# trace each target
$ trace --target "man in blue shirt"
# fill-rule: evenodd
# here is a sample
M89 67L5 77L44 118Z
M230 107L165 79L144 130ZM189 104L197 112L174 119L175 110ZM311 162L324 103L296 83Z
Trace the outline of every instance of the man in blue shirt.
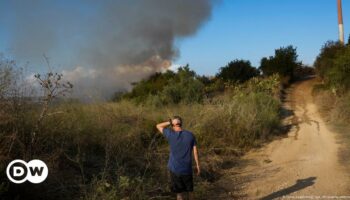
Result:
M156 126L159 131L166 137L170 146L170 155L168 165L171 177L171 188L172 192L177 193L177 200L183 200L183 193L188 193L189 199L193 199L193 183L192 156L192 151L196 165L197 173L198 176L200 173L200 169L198 157L198 153L196 144L196 140L193 134L190 132L182 129L182 120L180 116L175 116L167 122L160 123ZM170 125L173 128L165 128Z

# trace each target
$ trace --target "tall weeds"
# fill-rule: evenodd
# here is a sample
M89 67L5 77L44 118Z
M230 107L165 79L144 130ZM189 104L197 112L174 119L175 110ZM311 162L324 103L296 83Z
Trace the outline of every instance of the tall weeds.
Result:
M49 175L44 184L21 187L9 183L5 176L0 176L0 197L29 197L36 199L119 199L127 198L132 199L166 198L171 197L167 186L168 174L166 167L169 151L165 139L155 128L156 123L163 121L176 114L182 116L184 120L184 128L192 131L197 138L203 166L203 176L196 180L198 190L196 194L199 198L206 193L209 182L215 180L215 174L219 172L218 167L223 160L214 156L240 152L256 146L273 136L275 130L279 125L279 98L280 82L278 76L263 79L255 78L242 85L236 85L228 86L225 93L199 102L161 105L149 104L136 104L131 101L123 100L116 103L83 104L67 100L49 107L38 128L36 124L41 112L40 105L26 100L26 107L15 107L20 109L17 113L11 110L2 109L10 122L1 121L0 137L2 146L1 151L1 171L4 171L6 163L10 160L18 158L25 159L27 148L22 147L30 137L31 131L36 130L41 133L36 135L35 150L32 156L43 160L49 166ZM14 142L12 134L16 134Z

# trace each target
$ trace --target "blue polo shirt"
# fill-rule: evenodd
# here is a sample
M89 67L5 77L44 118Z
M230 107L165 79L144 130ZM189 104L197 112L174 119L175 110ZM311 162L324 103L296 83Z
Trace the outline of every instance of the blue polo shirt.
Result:
M181 175L191 175L193 171L192 170L192 152L193 148L196 144L196 140L194 136L191 132L184 130L177 132L169 128L164 128L163 133L166 138L167 139L170 146L170 155L168 163L168 166L169 170L176 174Z

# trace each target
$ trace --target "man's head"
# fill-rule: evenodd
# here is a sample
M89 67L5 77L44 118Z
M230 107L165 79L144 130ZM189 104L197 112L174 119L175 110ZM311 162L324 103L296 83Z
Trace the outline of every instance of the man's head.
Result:
M177 127L181 128L182 126L182 118L179 116L174 116L171 121L172 128L173 127Z

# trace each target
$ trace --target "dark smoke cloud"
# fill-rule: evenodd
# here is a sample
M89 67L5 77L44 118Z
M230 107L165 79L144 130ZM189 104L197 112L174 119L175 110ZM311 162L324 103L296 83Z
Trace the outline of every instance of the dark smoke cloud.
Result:
M42 58L44 52L58 63L63 64L68 77L79 85L88 85L89 81L91 86L105 93L109 93L117 89L129 87L130 80L138 80L155 71L167 68L178 55L178 51L174 45L174 39L181 37L185 37L195 34L201 25L208 20L215 0L103 0L99 1L93 0L73 0L61 1L39 0L9 0L0 2L0 15L3 31L9 36L8 47L17 59L35 61ZM102 82L98 80L104 78Z

